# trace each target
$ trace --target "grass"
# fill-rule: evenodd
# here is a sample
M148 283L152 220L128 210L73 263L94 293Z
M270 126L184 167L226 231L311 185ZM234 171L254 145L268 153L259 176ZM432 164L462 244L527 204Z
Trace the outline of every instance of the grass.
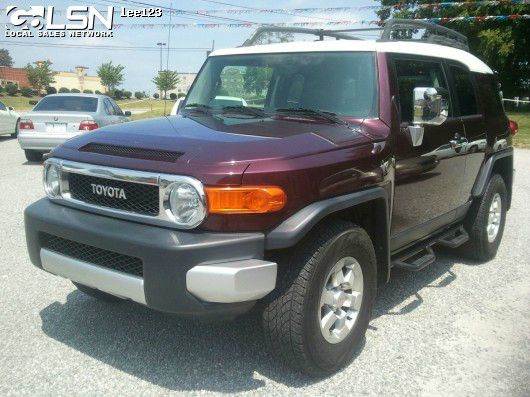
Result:
M117 101L118 105L124 110L129 110L134 112L130 119L137 120L149 118L159 117L164 115L164 100L149 99L137 100L132 99L130 100L123 100ZM166 115L169 114L174 103L175 102L171 100L167 100L166 104L165 113ZM135 113L134 111L139 111L139 113Z
M13 107L15 111L19 112L22 111L28 111L32 109L34 105L30 105L29 101L37 101L41 99L40 97L34 97L12 96L0 96L0 102L4 103L8 107Z
M509 118L517 122L519 126L519 132L515 135L514 140L514 146L519 147L526 148L530 148L530 112L521 112L517 113L513 112L507 112Z

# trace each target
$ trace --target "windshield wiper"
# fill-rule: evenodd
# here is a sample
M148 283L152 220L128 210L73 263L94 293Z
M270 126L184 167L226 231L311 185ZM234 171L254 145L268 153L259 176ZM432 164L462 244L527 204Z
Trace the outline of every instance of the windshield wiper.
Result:
M198 103L193 103L189 104L186 104L183 109L192 110L196 110L200 111L205 114L209 113L211 109L211 107L210 106Z
M246 114L248 114L259 117L266 117L265 113L263 110L240 105L238 106L225 106L221 109L224 113L225 111L232 112L238 112Z
M351 125L351 124L340 118L333 112L318 110L320 109L302 108L279 108L274 110L277 112L286 113L298 113L313 116L319 117L326 120L336 124L344 125L350 129L355 130Z

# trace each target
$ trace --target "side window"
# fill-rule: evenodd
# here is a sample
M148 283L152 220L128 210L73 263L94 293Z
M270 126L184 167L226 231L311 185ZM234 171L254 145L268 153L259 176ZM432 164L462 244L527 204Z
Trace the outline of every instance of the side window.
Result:
M118 106L114 100L110 100L111 103L113 108L114 108L115 115L123 115L123 112L119 106Z
M395 59L395 69L398 86L402 121L407 122L412 122L413 118L413 94L414 88L421 87L434 87L445 99L449 101L449 96L448 85L443 70L442 64L438 61L401 59ZM449 108L449 114L452 115L450 103Z
M104 104L106 113L109 115L114 115L115 113L115 111L112 105L108 99L104 99Z
M450 66L450 70L453 80L456 99L458 103L461 116L473 115L478 113L474 86L469 72L461 67L454 66Z
M6 107L1 101L0 103L0 111L4 111L8 109Z

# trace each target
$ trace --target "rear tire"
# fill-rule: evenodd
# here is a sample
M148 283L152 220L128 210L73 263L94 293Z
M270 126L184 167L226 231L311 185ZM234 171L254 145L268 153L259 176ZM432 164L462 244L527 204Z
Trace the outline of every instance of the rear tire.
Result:
M90 296L100 301L111 303L115 303L123 301L123 299L96 289L94 289L85 285L74 282L73 283L77 288L77 289L85 294Z
M320 376L334 372L345 365L353 358L355 350L363 340L371 316L371 312L376 292L376 258L371 239L364 230L346 221L336 220L327 222L319 226L299 244L278 261L279 269L277 289L267 298L262 316L265 338L272 353L293 368L314 376ZM332 291L332 296L340 297L343 291L347 294L357 291L360 283L355 280L360 280L361 288L360 296L352 300L350 306L339 298L332 300L333 305L328 305L325 300L326 292ZM353 277L349 278L347 268L340 265L345 258L353 259L359 275L352 271ZM355 318L345 330L341 318ZM331 274L341 278L345 283L337 283L339 289L335 288L335 280ZM329 315L333 316L332 325L328 327L325 318ZM338 264L341 272L333 273ZM344 315L348 311L348 317L336 317Z
M43 153L37 151L31 150L25 150L25 156L28 161L33 162L42 162L43 158Z
M490 179L483 195L474 202L469 212L464 225L471 239L461 248L465 255L479 262L484 262L493 259L496 255L499 246L502 239L506 219L507 201L508 196L505 183L502 177L495 173Z

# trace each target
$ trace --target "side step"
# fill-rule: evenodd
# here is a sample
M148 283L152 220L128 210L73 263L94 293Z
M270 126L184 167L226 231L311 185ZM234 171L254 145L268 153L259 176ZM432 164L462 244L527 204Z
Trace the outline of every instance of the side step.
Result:
M451 248L457 248L469 240L469 235L461 225L459 227L451 229L435 237L425 241L421 244L405 250L399 253L392 261L392 266L412 271L419 271L431 264L437 259L432 248L432 245L439 244Z
M412 271L419 271L431 264L436 260L436 257L431 246L427 246L418 250L416 250L407 252L406 254L392 261L392 266Z
M456 248L466 243L469 239L469 235L465 230L463 226L455 230L451 230L450 232L443 235L436 243L450 248Z

